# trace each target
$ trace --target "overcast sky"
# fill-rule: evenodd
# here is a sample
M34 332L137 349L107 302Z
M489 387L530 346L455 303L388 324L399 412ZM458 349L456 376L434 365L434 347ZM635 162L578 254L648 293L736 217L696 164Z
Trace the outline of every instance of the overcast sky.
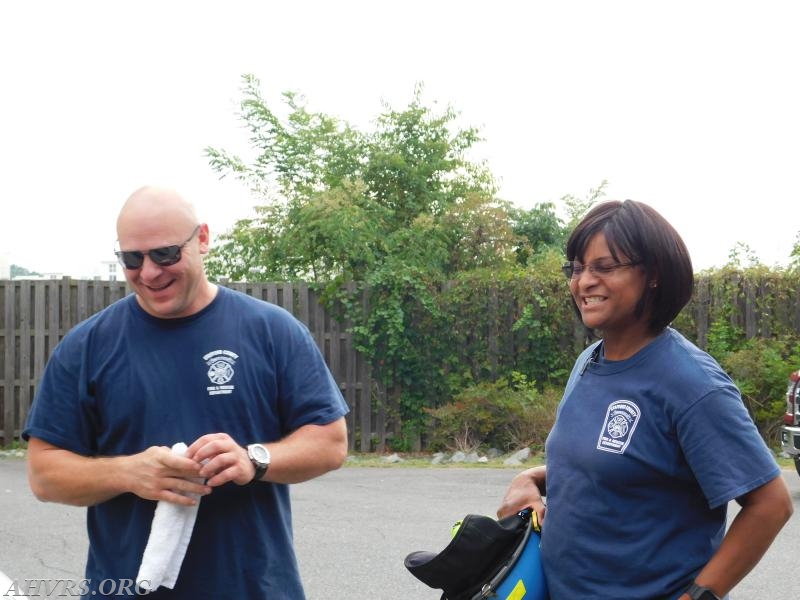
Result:
M245 137L235 116L242 74L252 73L262 80L265 97L277 107L283 90L304 93L310 107L367 129L385 100L398 109L408 105L416 82L424 83L423 104L450 105L460 113L460 124L479 127L486 141L475 149L501 183L501 196L525 208L569 194L581 196L608 179L607 198L642 200L660 210L684 236L697 269L723 265L736 242L747 243L766 264L785 264L799 229L796 176L800 162L800 11L794 2L561 0L557 2L383 1L165 1L7 0L0 3L0 204L0 257L31 270L89 276L99 261L113 258L115 216L126 197L144 183L176 187L197 203L201 216L218 233L249 214L253 201L235 181L219 181L203 156L203 147L241 148Z

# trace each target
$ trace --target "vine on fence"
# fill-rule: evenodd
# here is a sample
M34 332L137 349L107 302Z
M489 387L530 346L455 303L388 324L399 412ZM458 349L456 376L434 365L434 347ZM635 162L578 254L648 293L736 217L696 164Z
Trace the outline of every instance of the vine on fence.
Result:
M476 443L487 425L475 422L475 415L492 403L505 410L519 398L519 378L525 378L527 391L536 390L531 401L535 403L543 391L562 388L577 355L585 341L557 261L539 262L535 268L472 271L443 286L427 286L421 296L418 288L409 287L391 315L376 313L364 320L365 327L353 332L369 337L376 368L390 370L397 384L392 399L395 417L404 424L394 449L410 449L409 436L421 436L417 443L444 446L443 431L464 443ZM800 289L797 272L756 267L743 270L728 268L699 275L696 295L676 319L674 326L717 359L741 389L745 403L766 440L772 444L781 415L786 376L800 364L797 348L799 315L794 290ZM374 343L381 331L392 331L404 341L386 342L382 348ZM496 432L484 435L503 441Z

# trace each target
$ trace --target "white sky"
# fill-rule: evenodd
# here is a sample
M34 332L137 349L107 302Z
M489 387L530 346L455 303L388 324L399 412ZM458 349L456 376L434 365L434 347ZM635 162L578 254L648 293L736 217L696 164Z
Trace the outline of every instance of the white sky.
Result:
M606 178L608 198L632 198L652 204L682 232L698 269L723 265L736 242L746 242L766 264L785 264L798 231L796 174L800 163L800 4L790 1L616 0L502 1L407 0L403 2L324 0L191 2L181 1L3 0L0 13L0 256L27 269L80 276L92 274L98 261L112 259L116 214L125 198L142 184L174 186L197 203L202 218L218 233L248 214L253 202L235 180L218 181L201 152L208 145L236 151L246 138L235 116L242 73L259 76L272 106L278 109L281 91L303 92L311 107L367 129L385 100L398 109L408 105L416 82L424 83L423 104L450 105L460 112L463 125L479 126L486 141L476 149L501 183L501 196L525 208L569 194L584 196Z

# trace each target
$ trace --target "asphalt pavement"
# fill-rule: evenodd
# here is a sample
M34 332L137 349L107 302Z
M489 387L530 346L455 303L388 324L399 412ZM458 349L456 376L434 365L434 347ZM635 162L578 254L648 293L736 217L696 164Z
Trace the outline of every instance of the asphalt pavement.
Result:
M308 600L392 600L401 599L438 600L441 593L422 584L404 568L404 556L416 550L440 551L449 543L452 522L469 513L493 515L506 486L517 470L506 468L411 468L395 465L383 467L348 466L312 481L292 486L296 550ZM0 570L12 579L82 579L87 548L85 509L37 501L28 488L24 458L0 458ZM797 542L800 538L800 478L793 468L783 473L792 492L796 516L789 522L760 564L734 591L732 600L764 600L797 597Z

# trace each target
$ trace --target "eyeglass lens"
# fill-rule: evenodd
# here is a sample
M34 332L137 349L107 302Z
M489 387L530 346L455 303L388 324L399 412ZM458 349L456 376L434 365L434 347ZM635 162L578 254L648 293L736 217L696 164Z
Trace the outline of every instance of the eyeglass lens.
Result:
M169 266L175 264L181 260L181 247L176 245L148 250L147 254L154 263L160 266ZM117 254L126 269L138 269L143 265L144 259L144 253L140 251L120 251Z
M118 251L115 253L122 265L127 269L133 270L141 268L144 262L144 255L147 254L154 263L159 266L170 266L178 263L181 259L181 249L196 235L200 228L199 224L194 230L191 236L181 245L173 245L152 249L145 252L139 251Z
M618 269L635 265L639 262L634 261L619 263L600 263L583 265L574 261L568 261L562 265L562 271L567 279L578 278L587 269L596 276L601 277L609 275Z

